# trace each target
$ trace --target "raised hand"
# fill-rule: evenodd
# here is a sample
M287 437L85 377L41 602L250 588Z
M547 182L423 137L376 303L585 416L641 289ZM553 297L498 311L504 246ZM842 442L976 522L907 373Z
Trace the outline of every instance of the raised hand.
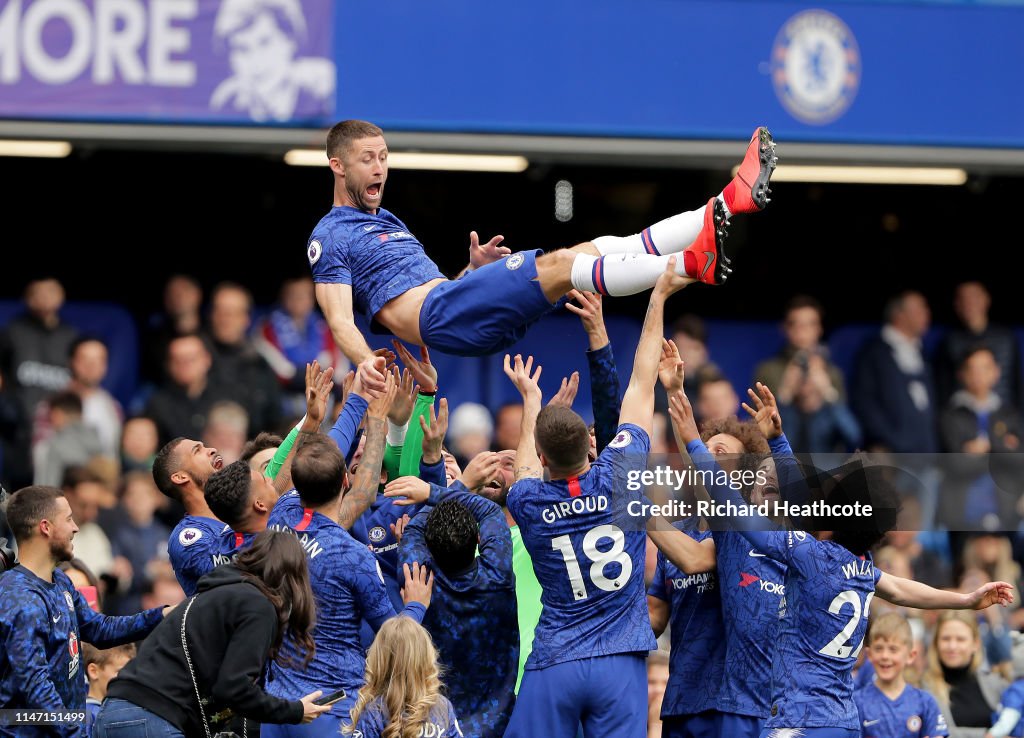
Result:
M414 379L420 386L421 391L428 393L437 392L437 371L430 361L429 350L424 346L420 348L420 360L415 359L407 348L399 340L392 340L399 358L412 373Z
M333 366L321 371L318 361L306 364L305 384L306 402L306 418L312 427L319 429L326 416L328 398L334 386L333 379L334 370Z
M967 599L969 607L976 610L982 610L998 603L1005 607L1014 602L1013 585L1000 581L987 583L973 592L967 595Z
M466 466L459 479L467 488L474 491L483 487L498 476L505 458L501 453L484 451L473 458Z
M569 378L563 378L560 388L556 394L551 399L548 404L550 406L561 406L571 409L579 388L579 372L574 371Z
M584 329L588 336L590 351L602 348L610 342L608 337L606 327L603 318L602 295L595 293L573 289L567 295L580 306L575 305L571 302L566 303L566 309L580 317Z
M663 339L662 346L662 355L658 367L659 378L668 395L682 390L684 381L684 363L680 356L678 348L672 340Z
M419 422L423 431L422 452L422 462L429 465L435 464L441 460L441 451L448 425L448 404L446 398L441 398L436 415L432 405L430 409L430 422L428 426L425 416L419 416Z
M389 482L385 485L384 496L390 498L398 498L393 501L396 506L408 506L423 503L428 500L430 492L430 484L414 476L403 476Z
M389 525L391 531L395 537L396 542L400 542L404 534L404 531L407 525L412 521L408 514L404 514L395 522Z
M396 365L392 370L398 389L388 417L389 421L396 426L402 427L407 424L411 416L415 400L416 391L411 370L407 368L402 371L399 379L399 370Z
M676 433L679 439L685 444L698 439L700 436L689 399L688 399L684 391L680 390L669 395L669 413Z
M517 354L513 361L507 353L504 358L504 372L518 389L525 400L529 399L534 400L539 404L542 398L542 394L538 382L543 368L538 364L535 372L531 375L534 359L530 355L524 365L521 355Z
M405 577L405 585L401 590L401 595L404 603L419 602L425 607L429 606L434 578L433 573L428 571L427 567L413 561L412 567L408 563L402 564Z
M505 238L501 235L495 236L486 243L481 245L476 231L471 231L470 236L469 261L472 268L476 269L498 260L512 253L509 248L498 246Z
M387 416L397 394L398 388L394 374L390 372L385 372L386 379L382 392L370 401L366 413L366 417L379 419L383 421ZM377 361L384 361L378 358Z
M693 283L693 279L685 275L680 275L676 273L677 256L670 256L665 270L659 277L652 292L666 297L680 290Z
M386 357L378 356L374 354L365 359L357 365L355 378L351 390L355 394L360 396L368 401L384 391L386 375L388 375Z
M754 420L765 437L769 439L779 438L782 434L782 423L775 396L768 387L760 382L756 382L757 393L748 388L747 392L754 406L752 407L746 403L742 403L742 407Z

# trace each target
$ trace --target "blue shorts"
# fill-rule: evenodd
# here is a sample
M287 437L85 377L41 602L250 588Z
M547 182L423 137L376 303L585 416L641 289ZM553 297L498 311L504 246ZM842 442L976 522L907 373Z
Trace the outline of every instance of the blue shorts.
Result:
M503 738L576 738L580 725L586 738L646 738L647 684L645 655L620 654L569 661L542 669L525 671L513 713Z
M537 279L536 258L544 252L540 249L515 253L468 273L460 279L441 283L428 293L420 311L419 325L422 342L432 349L458 356L482 356L496 353L522 339L531 325L555 307L545 296Z
M731 713L719 713L720 735L732 738L759 738L766 719Z
M718 738L724 736L734 737L729 733L723 733L720 729L720 721L721 715L716 711L710 710L701 713L683 716L667 716L662 718L662 738Z

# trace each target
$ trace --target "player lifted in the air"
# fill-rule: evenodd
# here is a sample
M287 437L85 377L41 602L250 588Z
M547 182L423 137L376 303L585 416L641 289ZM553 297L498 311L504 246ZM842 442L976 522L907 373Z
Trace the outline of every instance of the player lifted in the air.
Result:
M546 313L572 288L620 297L652 288L671 255L678 255L676 272L691 280L721 285L731 271L723 246L730 215L760 211L769 200L769 180L776 163L773 140L767 128L756 128L737 174L724 191L699 209L675 215L629 237L603 236L570 248L545 253L539 249L510 253L497 236L482 246L471 233L470 262L460 279L447 280L401 220L380 206L388 172L388 149L381 129L369 122L352 120L336 124L328 134L326 149L334 180L334 208L317 224L306 247L316 287L316 295L340 347L355 365L372 353L353 321L353 309L367 315L376 330L383 328L406 341L459 356L491 355L521 339L528 327Z

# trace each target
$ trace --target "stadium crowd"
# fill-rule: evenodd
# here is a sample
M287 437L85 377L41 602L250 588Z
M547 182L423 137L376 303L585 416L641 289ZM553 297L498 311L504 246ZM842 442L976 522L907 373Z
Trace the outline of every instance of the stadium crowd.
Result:
M691 314L664 325L665 301L686 284L673 257L655 285L638 346L611 346L600 294L573 288L563 306L579 317L589 349L553 397L542 403L533 357L505 357L505 374L523 397L494 409L475 402L451 407L427 348L415 354L402 342L350 364L318 307L312 278L284 281L278 304L256 321L252 297L241 283L220 283L205 300L198 280L179 273L164 285L164 311L143 329L140 390L125 409L103 386L112 346L61 321L64 287L49 277L27 285L24 312L0 330L0 479L13 490L6 512L22 565L0 576L0 709L88 710L88 720L49 726L59 735L282 735L440 736L599 735L744 736L805 725L808 736L1024 736L1024 615L1012 593L1021 584L1021 366L1016 336L988 319L991 298L982 283L959 285L953 302L959 321L930 356L921 344L931 321L925 297L912 291L891 298L879 334L861 349L850 377L830 358L824 339L824 307L811 296L794 296L781 319L786 346L754 367L750 390L733 387L709 353L704 324ZM624 533L617 513L622 469L649 457L677 467L756 469L761 481L737 491L718 485L644 491L652 498L735 500L742 505L809 495L866 496L891 516L848 531L841 520L772 522L643 521ZM909 469L916 484L894 503L892 481L858 485L864 467ZM824 594L823 609L851 623L809 657L800 639L831 627L811 614ZM861 448L889 464L832 465L812 484L805 453L843 460ZM857 581L831 602L833 582L815 580L822 559ZM615 362L634 354L631 382L621 392ZM605 522L589 531L568 522L580 511ZM0 723L0 735L32 735L41 728ZM573 408L589 404L594 423L584 432ZM590 372L591 398L576 398L582 372ZM791 664L772 654L775 645L799 651ZM836 675L813 660L818 657L846 664ZM646 708L634 702L646 669ZM564 536L538 533L541 518ZM851 669L856 692L843 701Z

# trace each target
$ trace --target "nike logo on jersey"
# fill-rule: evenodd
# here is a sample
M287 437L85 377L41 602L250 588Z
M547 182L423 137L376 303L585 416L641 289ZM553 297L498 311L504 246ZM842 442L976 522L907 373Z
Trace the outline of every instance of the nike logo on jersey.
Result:
M363 230L367 232L372 231L372 230L377 227L373 224L364 227Z
M52 617L52 619L55 624L59 622L61 617L62 616L58 613Z
M868 727L876 724L880 722L880 718L875 720L867 721L868 720L863 721L863 725L864 727Z
M699 279L703 279L706 272L713 262L715 256L714 252L704 251L703 253L706 255L707 259L706 263L699 276Z
M758 553L753 549L751 549L748 555L751 557L765 557L766 555L762 553Z

